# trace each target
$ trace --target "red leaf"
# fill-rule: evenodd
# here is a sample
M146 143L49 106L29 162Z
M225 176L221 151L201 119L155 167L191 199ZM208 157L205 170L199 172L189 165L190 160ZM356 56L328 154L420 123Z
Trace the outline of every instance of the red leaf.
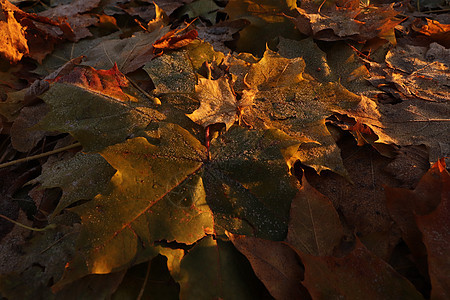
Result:
M402 188L397 188L385 187L387 206L391 216L401 229L402 233L402 239L406 242L418 264L419 268L424 275L426 272L426 250L422 240L422 235L416 224L416 215L425 215L435 210L441 201L442 195L448 187L444 186L450 182L447 178L446 182L444 178L449 176L448 173L442 165L444 162L438 161L422 178L417 186L413 191Z
M432 286L431 295L431 299L450 299L450 258L449 254L450 248L450 175L446 169L443 157L432 168L438 169L442 185L440 191L441 197L441 201L437 208L431 214L416 217L417 224L423 235L423 241L426 247L428 255L428 268Z
M129 97L120 88L128 86L128 80L119 70L116 63L110 70L97 70L88 66L77 67L73 69L73 71L66 75L60 76L53 80L48 80L51 82L70 83L76 85L81 86L93 91L99 92L105 95L109 95L124 100L129 100Z
M154 43L153 42L153 47L156 49L166 50L169 49L177 49L185 46L192 42L194 40L195 40L198 35L198 34L197 30L193 29L194 30L191 30L185 34L180 36L174 36L176 33L176 31L172 31L165 35Z

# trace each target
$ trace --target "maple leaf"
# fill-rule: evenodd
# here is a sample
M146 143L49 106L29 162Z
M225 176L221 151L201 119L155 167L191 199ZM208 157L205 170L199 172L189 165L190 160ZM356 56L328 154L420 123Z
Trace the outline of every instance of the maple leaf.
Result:
M450 84L450 73L448 66L450 63L450 50L436 43L432 43L429 47L423 47L408 45L391 49L386 55L385 60L386 64L369 63L371 66L371 72L372 78L368 80L375 86L390 93L394 90L394 95L403 100L408 100L412 98L418 98L430 101L445 102L450 101L450 93L447 88ZM394 89L390 86L394 84Z
M333 41L346 39L350 39L362 42L378 37L386 39L395 45L396 43L394 32L394 27L403 21L394 18L399 12L393 9L394 4L376 7L372 6L364 9L359 7L359 1L333 1L321 9L322 5L314 1L303 1L297 11L299 15L292 19L297 29L304 34L311 36L315 39L327 41Z
M168 53L155 58L146 64L143 68L151 78L154 85L155 85L155 94L170 93L192 93L197 80L193 70L192 65L187 52L182 50Z
M72 29L74 33L74 41L77 41L81 39L92 35L87 28L88 27L95 24L99 20L95 17L87 14L81 14L91 10L95 8L100 4L101 0L75 0L68 4L63 4L53 8L50 8L40 13L38 15L50 18L60 18L58 19L66 18L68 23Z
M57 162L53 164L44 163L41 175L34 180L40 182L43 188L49 188L60 187L63 193L59 202L52 214L53 217L57 215L65 208L78 201L86 199L91 199L105 190L109 181L116 171L98 154L87 154L79 152L73 157L67 160Z
M110 39L103 40L93 47L88 50L85 55L88 59L83 63L98 69L105 69L113 67L115 63L118 65L120 71L125 74L135 71L143 66L154 57L152 44L169 31L169 27L168 26L149 32L138 32L129 38L118 39L116 34L113 34Z
M69 265L64 277L57 287L90 273L106 273L122 269L137 260L154 256L160 251L153 243L162 240L191 244L212 231L214 226L219 230L223 228L231 232L252 234L273 239L283 239L287 230L286 226L290 202L294 194L284 157L291 155L298 143L276 130L262 132L254 131L249 132L241 128L232 128L218 141L211 143L211 158L209 162L205 147L185 130L175 124L161 124L159 131L160 138L158 144L150 144L146 138L138 137L105 149L101 154L117 171L111 180L109 189L92 200L71 210L79 214L82 220L82 229L77 248L77 256Z
M14 11L10 8L16 8L7 1L0 1L0 8L1 9L0 16L0 33L1 31L0 40L0 53L3 57L12 62L18 62L22 58L24 54L28 54L29 50L26 38L25 37L25 31L21 24L16 20L14 16Z
M238 103L229 85L228 81L224 76L221 79L215 80L200 78L199 80L199 84L195 86L195 92L197 93L197 97L200 101L200 107L191 114L187 115L191 120L205 127L217 123L225 123L227 131L235 122L237 117L238 107Z
M307 254L324 256L332 254L334 247L338 245L343 236L343 229L339 217L330 200L315 189L307 182L305 177L302 178L302 186L291 204L290 220L287 238L286 241L295 248Z
M230 62L230 72L238 76L234 86L238 90L246 85L257 91L252 105L242 117L243 122L257 128L277 128L298 139L304 143L299 149L298 156L302 163L311 166L318 171L329 169L341 174L346 173L336 144L325 124L325 119L335 113L346 114L348 110L357 106L361 98L350 92L340 85L333 83L321 83L310 78L304 73L305 63L302 58L287 59L272 51L267 49L263 58L256 63L250 63L236 59ZM248 73L245 84L242 74Z
M430 161L434 162L443 156L448 156L448 142L450 139L450 122L448 122L449 106L444 103L425 101L418 99L413 99L393 105L383 105L364 96L358 107L352 112L347 114L357 119L361 123L369 126L370 128L379 138L374 143L394 144L402 146L423 144L427 146L430 156Z
M122 141L132 133L146 127L150 122L164 119L164 115L158 112L149 105L149 101L138 92L118 70L115 65L111 70L96 70L90 67L77 67L70 73L55 79L48 90L40 97L51 106L51 112L39 123L39 128L45 128L46 130L68 132L81 142L86 151L98 150L115 143Z
M449 219L450 211L450 175L446 168L444 159L440 159L434 166L433 169L438 169L440 174L441 188L440 202L434 211L426 215L416 215L416 221L419 228L423 235L423 241L426 246L428 255L428 263L429 271L432 287L431 294L431 298L436 299L444 299L449 297L450 279L448 272L450 268L450 262L445 249L450 249L450 235L448 229L450 225Z
M450 24L442 24L436 20L425 18L425 25L423 19L416 18L411 25L411 28L415 31L424 35L429 36L431 40L440 44L448 49L450 46L450 39L449 34L450 28Z
M48 286L48 282L59 279L62 275L64 271L64 266L68 259L72 256L76 237L79 232L79 228L61 225L57 227L35 235L23 245L19 246L23 254L13 272L4 273L0 274L0 290L2 295L12 299L37 297L50 299L54 296ZM57 243L58 247L53 246Z
M305 271L303 284L309 291L313 299L324 299L337 298L341 297L355 299L365 298L370 299L379 299L388 297L388 299L397 299L405 297L409 299L424 299L422 295L417 291L411 283L401 276L389 265L384 261L367 250L358 239L354 248L350 253L342 257L324 256L314 256L299 252L298 253L305 267Z

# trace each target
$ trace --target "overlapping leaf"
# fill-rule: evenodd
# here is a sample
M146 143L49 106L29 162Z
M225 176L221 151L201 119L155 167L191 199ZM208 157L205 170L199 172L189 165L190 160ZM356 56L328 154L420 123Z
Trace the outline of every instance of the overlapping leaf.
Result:
M180 299L214 299L218 298L227 299L249 299L260 298L264 291L264 289L257 280L245 258L228 242L224 242L220 240L215 240L211 237L206 237L197 244L181 261L180 270L174 273L174 277L181 285L180 294Z
M283 156L289 156L299 143L278 131L250 132L240 128L232 128L220 140L212 144L209 160L204 146L185 130L176 125L168 124L160 126L158 144L152 144L143 136L107 148L100 153L117 171L111 180L109 189L89 202L72 210L81 216L83 227L78 244L78 255L69 266L61 285L91 273L106 273L129 266L136 261L156 254L161 250L153 244L162 240L188 244L193 243L214 229L254 235L272 239L283 239L286 233L289 207L295 191Z
M243 89L246 85L257 92L253 101L253 105L242 117L244 123L257 128L277 128L298 139L303 142L310 141L299 149L298 156L302 163L314 167L318 172L327 168L342 174L346 172L342 164L341 158L335 142L325 124L325 119L335 113L345 114L350 110L358 105L361 98L347 90L339 84L327 82L318 82L304 73L305 63L302 58L287 59L268 49L267 49L262 59L256 63L252 64L235 58L230 64L230 71L238 76L235 86L236 90Z
M324 5L316 1L303 1L297 10L299 14L293 22L299 31L320 40L331 41L350 39L362 42L377 37L383 38L395 45L394 27L400 23L402 20L393 18L399 13L393 9L393 4L379 7L371 6L367 8L359 8L359 1L338 1L328 2Z
M151 108L150 100L134 89L126 78L118 70L116 65L108 71L94 69L89 67L77 68L71 73L56 79L51 85L49 90L41 96L44 101L51 106L51 111L42 121L40 126L46 129L71 133L75 138L81 142L87 151L100 150L107 146L124 140L132 133L147 126L150 122L164 119L164 115Z

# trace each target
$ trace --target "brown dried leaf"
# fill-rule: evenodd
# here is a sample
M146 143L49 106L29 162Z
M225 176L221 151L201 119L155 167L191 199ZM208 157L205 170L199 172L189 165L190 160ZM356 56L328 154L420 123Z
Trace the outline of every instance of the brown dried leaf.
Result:
M416 18L411 25L411 28L415 31L424 35L428 36L431 40L436 42L447 48L450 48L450 24L442 24L435 20L430 20L432 19L425 18L425 25L423 19Z
M324 256L332 254L334 248L340 241L343 236L343 229L339 217L330 200L311 186L306 180L306 176L302 178L302 186L291 204L290 219L288 233L286 241L293 247L307 254Z
M303 1L297 10L299 14L293 21L299 31L316 39L327 41L332 41L350 39L362 42L377 37L383 38L395 44L395 37L393 34L394 27L402 21L393 18L399 13L393 9L393 4L376 7L372 6L364 9L359 8L359 1L354 0L350 1L334 1L330 4L321 7L320 2L314 1Z
M402 188L394 188L385 186L386 202L390 215L400 228L402 232L403 239L410 249L420 269L424 274L426 271L426 251L422 240L422 236L416 223L416 215L426 215L434 211L439 204L446 189L445 184L449 182L444 180L448 174L442 167L439 161L423 176L419 183L413 191Z
M423 235L423 241L427 249L428 257L428 267L432 286L431 299L448 299L450 296L450 261L448 251L450 248L450 194L450 175L446 169L444 159L440 159L433 167L439 175L441 181L440 196L440 203L434 211L427 215L422 215L416 216L416 221L419 228Z
M356 245L353 251L343 257L319 256L314 256L298 252L305 267L305 278L303 284L311 294L313 299L365 299L369 300L388 299L423 299L423 297L414 287L410 282L400 275L389 265L366 249L358 239Z
M309 293L302 285L303 276L304 270L296 253L287 245L281 242L271 241L253 237L236 235L228 233L228 235L233 244L250 262L255 273L264 284L274 298L282 300L301 299L310 299Z

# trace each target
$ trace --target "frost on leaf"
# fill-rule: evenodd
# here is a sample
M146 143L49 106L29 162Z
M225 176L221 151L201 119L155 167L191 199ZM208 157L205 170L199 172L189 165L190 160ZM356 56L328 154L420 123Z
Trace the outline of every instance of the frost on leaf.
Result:
M399 12L393 9L393 4L389 5L371 6L367 8L359 8L359 1L354 0L350 1L343 1L337 0L328 2L324 5L321 5L322 2L310 1L303 1L297 10L299 15L293 21L297 29L304 34L311 36L315 39L327 41L332 41L350 39L361 42L378 37L384 38L394 44L396 44L394 32L394 27L400 23L401 19L394 19Z
M71 133L84 147L86 151L100 150L107 146L124 140L131 134L145 127L151 122L164 119L164 115L157 111L149 104L150 100L143 95L132 86L116 66L109 70L96 70L90 67L77 67L70 73L57 79L50 85L50 89L40 97L51 106L51 111L41 122L40 126L45 129Z
M326 127L325 119L336 113L346 114L351 109L357 106L361 98L347 90L339 84L317 81L304 73L305 63L302 58L287 59L267 48L263 58L256 63L251 63L238 59L230 60L230 71L236 75L235 87L244 89L246 85L257 91L252 105L242 116L243 122L255 128L277 128L303 143L298 152L298 157L303 163L312 167L319 171L326 169L330 169L338 173L345 174L346 170L343 166L339 151L332 136Z
M199 83L195 88L197 95L197 97L200 101L200 107L191 114L187 115L193 121L205 127L217 123L225 123L227 130L234 124L237 118L238 104L234 95L226 78L222 77L221 79L215 80L200 78Z
M127 267L137 261L156 254L161 250L153 243L163 240L187 244L192 244L213 229L282 240L286 236L289 207L295 193L283 154L288 156L290 148L299 144L277 130L248 132L240 128L231 128L220 140L211 144L211 160L209 160L204 146L185 130L175 124L161 124L159 143L151 144L146 138L138 137L107 148L100 153L117 171L111 180L109 188L89 202L72 209L82 218L82 229L78 243L78 253L59 286L90 273L106 273Z

